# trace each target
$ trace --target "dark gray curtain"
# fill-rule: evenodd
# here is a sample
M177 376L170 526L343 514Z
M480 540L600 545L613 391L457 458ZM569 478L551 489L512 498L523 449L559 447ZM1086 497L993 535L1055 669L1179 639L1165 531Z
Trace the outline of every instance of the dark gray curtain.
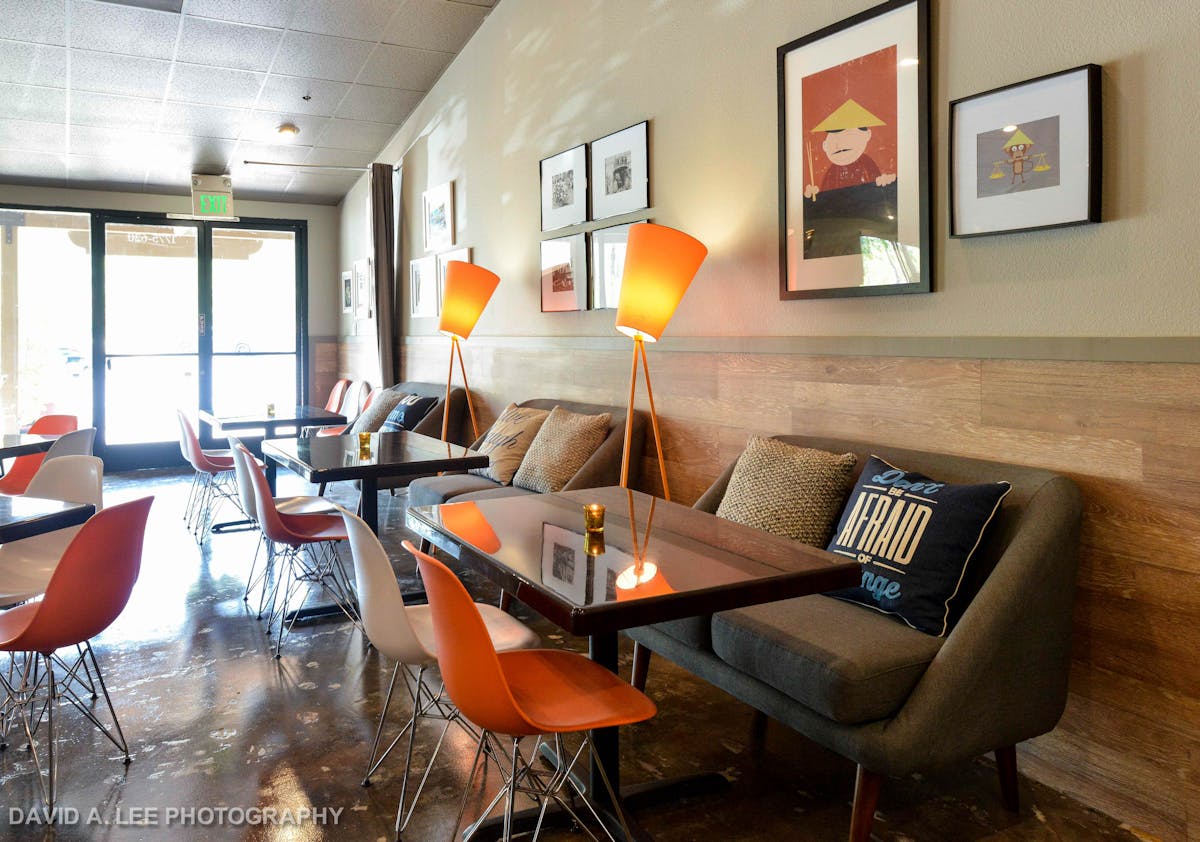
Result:
M378 353L382 386L386 388L399 381L399 369L394 332L394 320L395 316L394 295L396 272L396 245L397 237L392 164L373 163L370 173L371 205L371 223L375 296L375 310Z

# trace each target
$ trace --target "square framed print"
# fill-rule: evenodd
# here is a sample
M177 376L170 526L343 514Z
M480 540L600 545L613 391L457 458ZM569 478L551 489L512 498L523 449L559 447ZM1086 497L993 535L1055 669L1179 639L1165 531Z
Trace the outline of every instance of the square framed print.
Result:
M549 231L586 221L587 209L587 193L586 148L583 144L540 161L542 231Z
M950 102L950 236L961 237L1052 228L1099 222L1101 218L1101 66L1089 64Z
M602 219L649 208L649 180L647 143L648 123L645 121L591 142L592 219Z
M353 272L343 272L341 275L341 290L342 314L352 314L354 311L354 293Z
M468 246L437 255L437 300L438 312L440 313L443 298L445 281L446 265L451 261L459 261L468 263L472 262L471 250Z
M541 312L558 312L579 311L587 309L588 293L587 253L585 235L580 233L572 235L541 241Z
M430 256L410 261L409 286L410 315L415 318L435 317L439 315L440 300L438 293L438 262L436 257Z
M368 257L354 261L353 265L355 312L355 318L364 320L372 318L374 305L373 286L371 276L371 261Z
M448 248L454 245L454 201L453 182L448 182L425 191L422 198L424 243L425 251L429 252Z
M928 14L927 0L892 0L777 48L777 70L780 194L780 299L801 299L925 292L931 291L931 233Z
M590 233L590 258L591 278L589 304L589 310L614 309L618 308L625 256L630 227L635 223L628 223L595 230ZM636 221L643 223L649 221L644 219Z

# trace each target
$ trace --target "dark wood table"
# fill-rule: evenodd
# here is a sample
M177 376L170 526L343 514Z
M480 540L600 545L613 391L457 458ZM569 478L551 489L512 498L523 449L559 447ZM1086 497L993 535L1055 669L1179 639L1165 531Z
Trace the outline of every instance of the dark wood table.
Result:
M591 658L616 673L619 630L827 591L856 584L861 575L859 563L699 511L617 487L409 508L406 526L421 537L425 550L431 544L480 573L566 631L588 637ZM723 776L705 775L620 789L618 728L593 732L597 756L627 810L727 786ZM606 505L603 552L585 535L583 504ZM605 791L594 767L586 790L595 797ZM532 830L535 810L515 827ZM620 839L620 824L610 815L609 829ZM638 839L649 838L630 821L631 832Z
M298 406L277 408L274 415L267 415L265 406L261 412L242 415L218 415L208 410L200 409L198 416L201 421L208 424L214 436L218 429L224 432L235 432L260 429L264 429L264 439L277 438L279 427L295 427L297 436L303 426L344 424L347 420L344 415L318 407ZM276 488L276 476L274 463L268 462L266 469L267 477L273 494Z
M0 545L59 529L82 524L96 512L93 504L84 504L24 496L0 496Z
M30 454L47 451L60 435L4 434L0 439L0 460Z

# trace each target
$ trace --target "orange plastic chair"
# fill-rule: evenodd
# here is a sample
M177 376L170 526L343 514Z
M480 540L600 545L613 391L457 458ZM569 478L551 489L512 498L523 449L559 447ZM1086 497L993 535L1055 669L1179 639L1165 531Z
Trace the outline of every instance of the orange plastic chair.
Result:
M326 403L324 407L326 411L333 412L337 412L342 403L343 399L351 381L345 377L336 381L330 392Z
M285 513L280 511L261 466L244 445L237 447L244 459L253 487L258 522L263 534L278 547L273 555L279 573L273 582L267 626L268 635L273 627L278 627L274 656L280 659L283 645L293 623L287 620L288 607L298 590L307 584L319 584L349 619L361 628L354 591L337 555L336 542L347 540L347 532L340 512Z
M0 652L32 653L24 670L17 670L9 677L0 671L0 681L12 707L20 717L30 745L46 808L53 811L56 796L58 761L55 745L55 709L64 696L122 751L126 765L130 762L128 748L89 640L104 631L124 610L140 570L145 528L153 497L147 497L101 510L85 523L63 554L41 600L27 603L0 614ZM82 679L75 672L86 667L85 658L90 661L112 717L113 731L103 726L87 704L74 695L73 684ZM57 648L84 645L84 654L61 680L56 678L53 657ZM44 706L48 722L48 788L34 737ZM41 661L45 669L29 669L35 659Z
M15 457L11 466L0 477L0 493L12 496L23 494L32 478L40 467L46 456L45 452ZM29 429L29 434L52 435L61 435L78 430L78 418L73 415L44 415L33 422Z
M576 786L570 771L581 757L593 754L590 730L643 722L656 714L656 706L649 698L601 666L577 653L533 648L497 653L471 596L449 568L406 541L402 545L417 558L432 614L439 667L449 696L463 715L483 729L454 832L458 831L481 758L492 757L506 783L479 818L463 834L468 839L502 799L505 803L504 840L511 840L514 798L517 791L532 796L540 805L541 815L534 833L535 841L549 803L553 801L582 825L571 803L559 793L565 785ZM530 764L537 757L542 736L552 734L562 767L550 775ZM596 764L627 838L631 838L617 797L601 765ZM583 744L571 756L563 751L562 734L583 732ZM521 752L519 738L536 735L540 738L527 759ZM512 739L510 751L504 749L494 735L504 734ZM582 800L598 824L605 828L590 800ZM507 768L495 758L507 753L512 765Z
M335 436L344 435L349 429L352 424L354 419L350 419L348 423L340 425L333 425L317 428L316 431L316 436ZM370 391L362 405L360 415L365 412L372 404L377 397L383 390L377 388Z
M233 478L234 462L229 450L203 450L195 430L186 414L181 410L176 410L180 429L180 447L183 458L196 470L184 513L184 518L198 542L202 542L207 534L217 504L224 498L238 505L235 482Z

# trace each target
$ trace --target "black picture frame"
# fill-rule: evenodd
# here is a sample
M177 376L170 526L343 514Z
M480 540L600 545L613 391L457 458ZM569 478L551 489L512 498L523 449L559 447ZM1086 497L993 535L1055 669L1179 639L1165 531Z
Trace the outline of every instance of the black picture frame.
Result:
M645 210L650 207L649 132L649 120L645 120L590 142L588 151L590 175L591 217L593 221L617 217Z
M927 0L891 0L778 47L777 54L780 300L872 296L931 292L933 267L930 111L930 18ZM821 132L822 170L817 169L812 136ZM825 115L826 105L844 97L848 87L853 95ZM837 138L852 138L851 148L836 145ZM868 152L874 148L882 157L878 165Z
M541 208L541 228L543 232L557 230L587 222L589 202L588 167L587 144L581 144L541 160L539 164Z
M1068 227L1102 222L1102 67L1092 63L1018 82L951 101L949 105L948 208L949 235L955 239ZM991 162L979 156L992 149ZM1010 184L1002 184L1007 170Z

